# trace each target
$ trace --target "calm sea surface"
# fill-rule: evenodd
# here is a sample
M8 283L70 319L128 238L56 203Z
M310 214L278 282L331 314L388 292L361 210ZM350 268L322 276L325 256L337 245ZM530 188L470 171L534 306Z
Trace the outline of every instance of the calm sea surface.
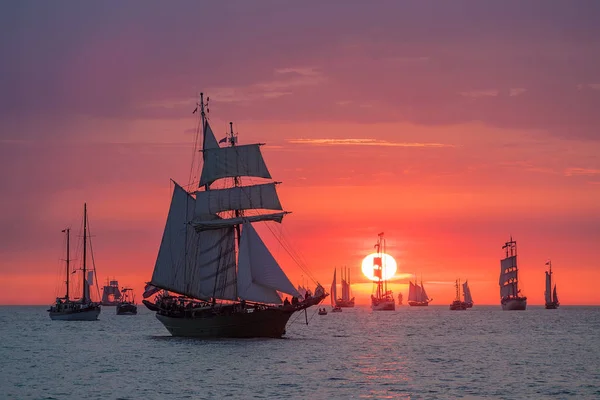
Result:
M420 308L401 306L394 312L374 312L361 307L323 316L316 315L316 308L309 313L310 325L304 325L304 314L296 314L288 325L287 339L220 340L173 339L150 311L141 306L138 316L116 316L114 307L103 307L99 322L50 321L45 307L0 306L0 398L5 399L285 399L385 399L477 399L481 398L504 399L600 399L600 307L563 307L554 311L532 306L523 312L502 312L499 307L481 306L465 311L449 311L445 305Z

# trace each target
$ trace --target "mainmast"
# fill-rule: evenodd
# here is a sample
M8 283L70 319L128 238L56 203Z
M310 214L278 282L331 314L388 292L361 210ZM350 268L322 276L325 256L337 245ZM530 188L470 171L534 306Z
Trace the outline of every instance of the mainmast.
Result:
M84 219L83 224L84 222L83 231L83 287L82 285L83 290L82 303L86 303L88 299L87 298L87 293L86 270L86 259L87 251L86 253L87 243L87 205L88 204L84 203Z
M62 230L62 232L66 232L66 264L66 292L65 299L69 301L69 287L70 263L70 239L69 241L70 235L70 228L65 228L67 229Z
M208 106L209 97L207 96L206 104L204 103L203 94L201 91L200 96L200 111L202 127L203 137L203 151L206 138L206 122L205 105L206 107L207 112L209 111ZM207 185L204 185L204 189L208 191L209 189L209 184L205 184Z
M510 271L514 270L515 274L514 278L511 279L512 282L513 296L517 297L518 293L518 268L516 256L517 256L517 248L516 241L514 241L511 234L510 240L503 245L501 249L505 249L506 256L505 259L515 256L514 262L509 269ZM507 273L504 270L503 273Z
M233 147L236 145L237 139L234 133L233 128L233 122L229 122L230 128L229 136L227 139L231 147ZM240 224L236 224L235 227L238 248L239 248L241 237ZM238 176L234 176L234 186L237 187L240 185L240 180ZM243 215L241 210L236 209L234 212L236 218L237 218Z

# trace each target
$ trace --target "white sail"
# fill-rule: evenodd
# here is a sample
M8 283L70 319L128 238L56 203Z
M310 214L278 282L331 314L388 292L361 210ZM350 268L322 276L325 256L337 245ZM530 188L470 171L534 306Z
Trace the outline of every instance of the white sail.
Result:
M473 302L469 286L468 285L468 281L466 281L466 282L462 284L463 288L463 292L464 300L466 303L471 303Z
M289 212L281 212L279 213L275 213L236 217L224 219L200 220L196 219L191 223L197 231L202 231L225 228L226 227L231 227L249 222L270 221L281 223L282 219Z
M213 215L224 211L254 209L260 209L283 210L278 197L274 183L267 183L255 185L235 187L224 189L216 189L196 192L196 216Z
M247 145L239 145L220 148L204 148L203 151L204 162L201 175L200 186L209 185L215 181L222 178L243 176L258 177L270 179L271 176L267 168L261 153L259 144L251 144Z
M205 123L204 130L203 145L203 149L212 149L219 148L219 145L209 124L207 120Z
M551 303L552 301L552 295L551 280L551 276L546 270L545 275L546 275L545 296L545 302L547 303Z
M294 296L299 296L298 291L294 287L271 254L254 228L250 223L244 223L240 243L237 283L239 298L251 301L277 304L281 303L281 299L277 293L277 291L293 295Z
M235 300L235 268L234 231L231 227L198 233L189 223L194 214L195 204L195 199L185 191L182 187L175 183L171 204L152 278L151 284L158 287L192 297L202 299L218 298L220 299Z
M331 286L330 293L331 299L331 303L332 307L335 306L337 298L337 287L336 270L334 267L334 271L333 280Z
M424 288L424 286L422 282L421 284L421 300L419 301L427 301L429 299Z

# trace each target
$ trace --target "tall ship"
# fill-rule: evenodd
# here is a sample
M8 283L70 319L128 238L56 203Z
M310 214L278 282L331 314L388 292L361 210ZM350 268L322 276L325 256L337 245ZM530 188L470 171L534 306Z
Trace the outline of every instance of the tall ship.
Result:
M403 305L403 297L402 293L399 293L398 296L398 304L399 306Z
M193 185L200 189L188 191L173 180L174 189L165 227L150 285L154 288L169 291L169 296L160 296L158 301L147 307L157 309L156 317L173 336L212 338L223 337L247 338L256 337L280 338L286 331L286 325L292 314L318 304L328 295L318 283L314 293L307 292L303 300L257 232L255 224L262 221L281 223L287 212L283 210L276 191L277 182L273 182L260 150L261 144L239 145L232 123L226 137L217 142L205 113L208 108L201 93L198 106L200 113L202 165L199 182L190 176ZM281 238L280 242L286 251L290 252L289 245ZM255 184L257 178L268 182ZM195 171L193 159L191 175Z
M349 268L342 269L341 285L342 293L340 298L331 294L333 300L335 298L335 306L343 308L353 308L355 305L355 298L351 297L350 274ZM334 282L335 280L335 271L334 273Z
M102 291L103 292L102 297L101 306L116 306L119 304L121 297L121 292L119 288L118 280L107 280L106 285L103 286Z
M427 306L433 299L428 297L423 284L422 279L421 280L421 285L419 285L415 278L415 283L409 280L409 289L408 302L409 306Z
M387 289L386 269L385 254L385 240L382 233L379 233L377 242L375 246L377 253L373 260L373 276L378 279L375 282L375 294L371 294L371 307L373 311L395 311L395 303L392 291Z
M460 284L459 280L455 280L455 286L456 290L455 299L450 305L450 310L466 310L467 308L467 304L463 301L461 301L461 295Z
M116 315L137 315L137 305L135 301L135 296L131 288L124 287L120 292L122 295L120 296L118 304L116 306Z
M83 229L83 249L81 275L81 296L73 298L70 295L70 276L78 270L71 271L70 266L70 227L62 230L66 237L66 257L65 261L66 291L65 296L61 298L57 298L55 304L48 309L49 315L52 320L83 321L88 321L97 320L101 310L100 304L91 300L91 296L90 289L94 282L95 270L95 266L88 268L87 263L87 255L88 239L91 240L88 236L87 204L84 204ZM91 241L90 243L90 252L91 250Z
M518 287L519 282L518 277L517 252L517 243L513 240L511 236L509 241L505 243L502 247L505 252L505 257L501 261L501 271L499 281L502 310L525 310L527 305L527 297L521 295L521 291Z
M545 264L549 266L549 271L545 271L546 280L545 293L545 309L556 309L559 307L560 303L558 299L557 293L556 284L554 284L554 288L552 290L552 267L551 260L548 260Z
M464 302L467 308L472 308L474 303L472 297L468 283L468 279L462 284L463 290L463 294Z

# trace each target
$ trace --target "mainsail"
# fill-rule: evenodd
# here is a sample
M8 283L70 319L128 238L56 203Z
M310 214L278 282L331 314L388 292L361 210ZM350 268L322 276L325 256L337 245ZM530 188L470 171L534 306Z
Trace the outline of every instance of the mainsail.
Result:
M468 281L466 281L462 284L463 288L463 292L464 302L467 303L473 303L473 301L471 295L470 289L468 285Z
M204 161L199 184L205 190L198 190L192 195L175 182L172 199L163 236L151 282L154 286L201 300L244 300L261 303L281 304L280 292L300 296L250 223L262 221L273 221L280 222L285 214L277 195L275 182L240 186L238 178L245 177L271 178L261 153L259 144L237 145L232 131L229 147L220 147L207 120L204 125L203 157ZM221 178L232 178L233 186L227 188L211 189L210 185ZM245 210L274 210L279 212L262 214L244 215ZM236 243L238 247L238 259L236 264Z
M545 297L545 302L547 303L551 303L552 301L552 293L551 280L551 276L547 271L545 272L546 278ZM554 292L555 297L556 296L556 292ZM553 289L556 290L556 289L557 288Z
M350 289L349 269L346 268L343 270L341 283L342 287L342 297L341 297L343 301L350 301L350 295L351 297L350 290Z

